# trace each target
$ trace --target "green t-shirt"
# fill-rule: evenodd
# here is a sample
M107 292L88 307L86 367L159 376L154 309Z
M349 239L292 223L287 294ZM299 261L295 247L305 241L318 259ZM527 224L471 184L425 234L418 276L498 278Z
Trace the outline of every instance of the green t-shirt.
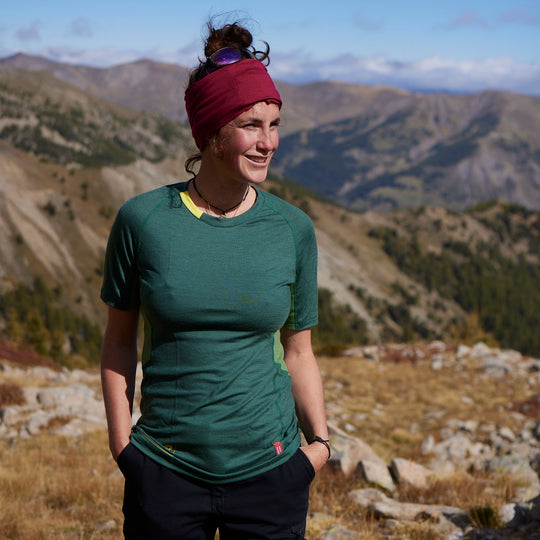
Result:
M129 200L120 209L110 233L101 298L109 305L124 310L141 307L145 333L142 361L143 373L141 408L142 415L132 433L132 443L159 463L191 476L214 483L223 483L244 479L271 469L288 459L298 448L300 436L291 389L291 381L283 360L283 349L279 340L279 328L302 330L317 325L317 249L313 227L309 218L297 208L266 192L257 191L257 200L250 210L236 217L221 219L201 213L188 196L186 183L162 187Z

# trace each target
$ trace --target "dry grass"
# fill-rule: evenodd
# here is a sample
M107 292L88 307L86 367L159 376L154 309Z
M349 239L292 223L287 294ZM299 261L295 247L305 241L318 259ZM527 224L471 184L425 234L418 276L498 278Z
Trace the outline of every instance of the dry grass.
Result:
M20 405L24 403L24 395L22 390L20 386L12 383L0 383L0 408L5 406L14 405Z
M62 437L44 436L19 441L12 445L0 440L0 529L4 538L34 540L79 538L114 539L121 537L121 504L123 480L109 454L105 431L77 439L67 439ZM112 520L116 524L109 529L103 526Z
M390 356L378 362L356 357L320 358L319 362L324 375L326 400L329 405L329 416L336 418L339 426L368 443L384 459L388 461L395 457L423 460L420 454L421 443L430 434L437 439L439 430L451 419L464 420L474 419L482 423L509 427L516 433L520 428L520 420L511 415L518 403L529 401L536 390L526 375L519 379L510 375L504 378L484 377L475 365L462 370L449 360L448 367L438 370L431 369L429 360L408 360Z
M461 371L452 366L438 371L431 370L427 360L409 362L394 357L378 362L357 358L321 358L320 362L324 377L330 420L369 443L379 455L389 462L392 457L412 458L420 462L424 459L419 450L422 440L429 434L436 436L448 419L472 419L519 429L518 421L511 416L517 404L529 403L533 392L528 381L510 377L505 379L485 378L468 369ZM105 430L76 439L45 435L19 440L13 444L0 439L0 529L2 538L32 540L50 539L121 539L122 517L121 510L123 479L110 457ZM380 540L384 539L437 540L441 537L431 523L397 524L376 519L350 499L348 492L368 486L356 476L345 477L340 471L325 468L312 484L307 536L311 540L316 540L332 526L339 525L358 532L360 540ZM438 480L423 490L400 486L399 500L427 504L444 504L470 510L477 527L496 526L494 509L511 500L515 487L508 479L464 474Z

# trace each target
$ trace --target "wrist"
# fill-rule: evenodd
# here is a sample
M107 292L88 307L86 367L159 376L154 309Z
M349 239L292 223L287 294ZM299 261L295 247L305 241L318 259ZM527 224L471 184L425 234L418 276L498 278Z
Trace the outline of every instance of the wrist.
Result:
M328 453L328 458L326 459L330 459L331 455L331 450L329 442L329 439L323 439L322 437L318 436L314 436L311 441L310 444L318 443L325 446Z

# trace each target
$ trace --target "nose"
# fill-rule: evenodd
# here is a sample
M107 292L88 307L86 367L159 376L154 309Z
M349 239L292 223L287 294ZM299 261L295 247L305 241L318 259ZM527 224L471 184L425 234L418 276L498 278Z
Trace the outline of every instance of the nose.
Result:
M275 127L268 127L260 130L260 135L258 139L257 146L259 151L263 151L267 153L275 151L278 145L279 141L277 130Z

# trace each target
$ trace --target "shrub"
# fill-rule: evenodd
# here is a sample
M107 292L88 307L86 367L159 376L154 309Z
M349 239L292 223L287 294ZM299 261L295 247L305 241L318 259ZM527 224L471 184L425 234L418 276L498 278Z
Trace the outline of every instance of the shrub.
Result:
M8 383L0 383L0 408L11 405L21 405L25 403L24 395L22 389L18 386L14 384Z

